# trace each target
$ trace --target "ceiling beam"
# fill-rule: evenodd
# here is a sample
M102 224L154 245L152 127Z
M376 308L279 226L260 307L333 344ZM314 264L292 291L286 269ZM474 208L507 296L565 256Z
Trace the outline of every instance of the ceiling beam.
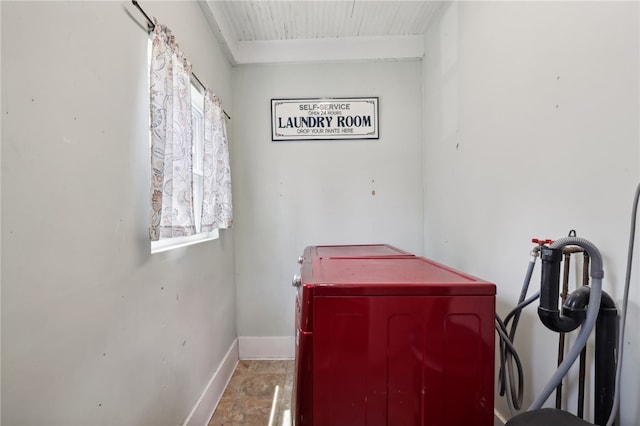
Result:
M237 48L237 42L233 36L233 32L224 18L224 13L218 1L212 0L199 0L198 2L210 26L215 34L223 49L227 58L233 66L238 65L238 63L235 58L234 52Z
M424 53L424 43L423 36L416 35L410 36L347 37L335 38L303 39L239 42L234 38L234 32L225 19L225 14L218 1L212 0L199 1L204 14L217 37L232 65L271 63L332 62L337 62L377 60L418 60L422 58Z
M265 41L243 42L236 43L234 57L238 64L279 63L322 62L334 62L380 60L418 60L422 58L424 53L424 43L423 36L386 36L382 37L354 37L311 39L300 39Z

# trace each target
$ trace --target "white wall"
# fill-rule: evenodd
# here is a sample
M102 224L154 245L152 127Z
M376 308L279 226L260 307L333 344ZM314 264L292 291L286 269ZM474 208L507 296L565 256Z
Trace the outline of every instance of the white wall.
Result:
M236 213L236 275L238 290L238 336L293 336L294 291L290 284L292 275L299 270L296 260L306 245L388 242L410 251L421 251L422 239L421 113L420 62L408 62L375 62L371 63L243 66L235 70L233 87L235 112L234 123L235 142L232 148L232 167ZM380 117L380 140L271 142L270 102L273 98L328 97L379 97Z
M139 20L140 14L127 2L2 2L2 424L10 425L175 425L184 422L235 340L234 246L231 231L222 232L218 241L150 256L148 235L149 185L147 59L147 35L127 13ZM172 29L199 77L216 88L231 113L231 67L223 56L196 2L146 2L142 5ZM211 404L196 411L192 424L207 424Z
M605 289L618 302L622 297L631 202L640 177L639 132L639 10L637 2L462 2L447 5L424 39L426 55L423 64L424 119L425 255L498 283L498 311L503 315L516 303L534 237L558 239L573 229L599 247L604 257ZM534 308L528 309L516 341L526 364L526 407L552 374L558 338L539 323ZM640 332L637 326L640 300L637 253L629 313L622 386L622 425L636 425L640 414L638 399L640 392ZM509 415L503 397L495 403L502 414ZM539 285L537 273L532 285ZM572 395L570 408L576 405Z
M517 298L533 237L560 237L573 229L599 246L605 257L605 287L616 300L621 300L630 202L639 175L638 3L464 2L446 7L425 38L427 55L423 62L395 62L229 67L195 2L145 2L144 7L173 30L200 78L213 84L233 118L230 125L235 209L235 231L224 231L218 241L150 257L148 249L148 156L146 76L146 36L127 14L140 15L128 2L1 2L2 38L2 423L7 424L177 424L185 420L236 337L236 321L240 336L292 336L294 291L289 285L297 257L308 244L387 242L497 282L499 311L504 314ZM270 142L270 98L380 96L381 139L376 141ZM555 335L543 329L530 309L520 325L519 343L527 366L527 402L541 388L551 372ZM622 426L635 424L638 409L640 330L630 327L625 344L626 357L622 403ZM628 323L638 323L640 298L636 268ZM202 425L206 416L200 409L192 423ZM496 400L499 411L508 414L503 399Z

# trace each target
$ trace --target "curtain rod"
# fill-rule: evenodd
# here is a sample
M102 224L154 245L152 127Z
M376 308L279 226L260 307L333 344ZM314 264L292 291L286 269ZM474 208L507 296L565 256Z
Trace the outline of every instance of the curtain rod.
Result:
M150 33L155 30L155 25L152 20L142 8L139 4L137 0L131 0L133 5L141 12L146 19L147 23L148 32ZM206 90L207 88L197 76L196 74L192 72L192 76L201 87ZM227 119L231 119L231 118L223 108L223 112Z

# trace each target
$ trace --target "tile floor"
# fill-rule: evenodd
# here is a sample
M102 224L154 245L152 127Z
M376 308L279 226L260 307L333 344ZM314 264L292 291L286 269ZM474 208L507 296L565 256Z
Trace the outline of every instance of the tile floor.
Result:
M208 426L290 426L290 405L294 367L294 360L270 360L266 361L239 361L239 362L214 414L210 421Z

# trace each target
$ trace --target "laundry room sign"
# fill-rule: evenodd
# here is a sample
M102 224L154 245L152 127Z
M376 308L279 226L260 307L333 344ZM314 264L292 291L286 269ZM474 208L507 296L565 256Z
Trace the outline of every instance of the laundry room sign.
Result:
M272 141L309 140L374 139L379 139L378 100L377 96L370 98L319 98L297 99L271 99L272 127Z

